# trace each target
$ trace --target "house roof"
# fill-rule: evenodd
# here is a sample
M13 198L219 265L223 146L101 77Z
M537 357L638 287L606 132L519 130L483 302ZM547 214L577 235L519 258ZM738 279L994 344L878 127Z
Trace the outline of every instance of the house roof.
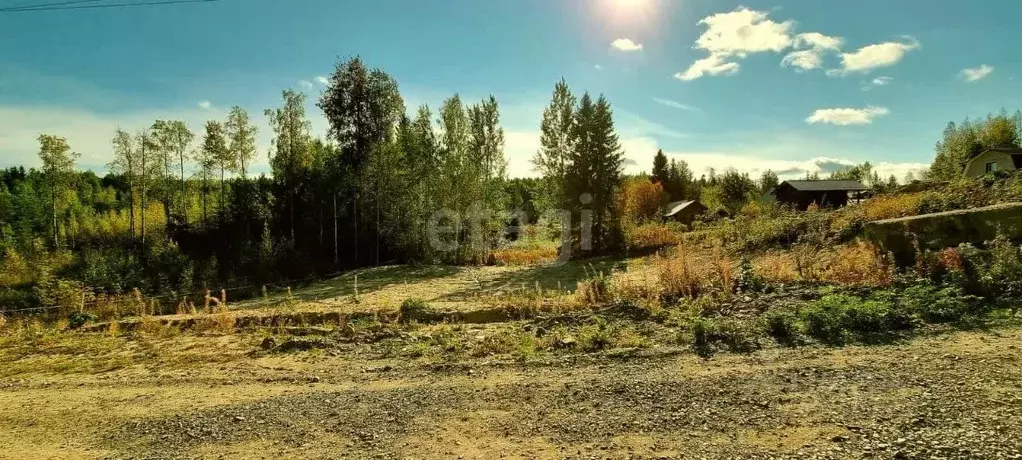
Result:
M863 191L869 189L859 181L853 180L790 180L782 183L778 188L782 185L786 184L798 191L809 192L844 191Z
M979 158L986 153L993 152L1002 153L1010 155L1016 169L1022 169L1022 148L1006 148L1001 147L997 148L989 148L984 150L978 155L969 160L966 164L966 170L970 166L972 162Z
M685 209L693 205L705 208L702 204L695 200L690 200L686 201L681 201L673 202L667 205L666 211L664 215L666 217L671 217L675 215Z

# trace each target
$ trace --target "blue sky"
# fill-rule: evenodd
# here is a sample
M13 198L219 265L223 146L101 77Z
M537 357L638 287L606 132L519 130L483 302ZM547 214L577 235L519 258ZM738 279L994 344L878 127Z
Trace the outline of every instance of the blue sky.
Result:
M539 119L555 82L563 76L574 90L606 94L615 109L615 118L632 172L648 170L657 149L689 162L698 175L710 167L733 167L756 174L769 167L793 175L866 159L899 176L927 164L945 122L1022 106L1016 17L1022 16L1022 2L919 0L798 1L636 0L377 0L372 2L327 0L223 0L207 3L125 8L0 14L0 164L35 164L36 134L46 132L65 136L82 155L81 166L101 170L109 160L109 142L117 126L136 131L158 118L184 119L197 132L205 119L221 118L232 104L247 108L261 126L258 170L265 170L268 132L261 110L279 105L281 89L291 87L308 93L315 136L324 136L326 124L312 103L323 88L316 78L328 75L337 59L357 54L396 77L410 111L423 102L435 107L455 91L471 101L493 93L501 103L509 169L515 176L532 174L528 161L538 144ZM52 0L0 0L0 7L56 2Z

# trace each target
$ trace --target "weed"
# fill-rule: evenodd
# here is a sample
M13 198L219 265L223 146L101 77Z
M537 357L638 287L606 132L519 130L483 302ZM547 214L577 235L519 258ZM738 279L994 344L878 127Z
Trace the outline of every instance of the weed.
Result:
M144 315L140 317L138 330L143 334L148 335L160 335L165 325L158 319L149 315Z
M603 304L610 300L611 282L610 277L601 272L595 272L590 278L583 280L578 283L577 294L578 301L583 305L588 306L598 306Z
M839 247L833 258L833 262L821 273L820 277L823 281L845 285L872 286L887 286L892 282L894 271L894 266L887 257L881 254L877 248L863 241L857 242Z
M654 222L650 222L628 227L625 232L625 238L628 249L638 250L657 249L676 245L680 243L680 237L681 229L677 227L677 224Z
M558 255L558 248L553 245L538 247L514 247L494 250L490 254L490 261L492 265L513 266L519 266L534 265L555 260Z
M400 307L400 319L403 323L407 323L413 320L420 320L425 318L429 314L430 308L428 304L425 300L418 298L408 298L403 301Z
M218 335L226 335L235 332L235 318L233 314L225 311L202 316L197 319L194 327L198 331Z
M683 246L677 246L668 256L655 255L652 262L660 285L663 300L668 303L680 298L694 299L699 297L703 289L703 280L693 269L687 249Z
M734 352L750 352L760 348L760 332L753 322L730 319L712 319L699 317L692 323L693 347L698 354L705 356L711 355L716 344L722 345L727 349Z
M914 327L914 319L906 309L897 307L887 296L877 296L871 300L845 294L830 294L813 303L804 311L803 320L810 335L826 343L840 344L846 341L850 332L861 338L876 337L893 331L908 329Z
M768 334L773 337L780 343L786 345L793 345L797 343L799 334L799 326L797 313L789 309L779 308L772 308L765 313L764 320Z
M578 340L579 346L583 351L590 352L599 351L611 347L614 342L613 329L603 317L596 317L595 322L584 326L578 330Z

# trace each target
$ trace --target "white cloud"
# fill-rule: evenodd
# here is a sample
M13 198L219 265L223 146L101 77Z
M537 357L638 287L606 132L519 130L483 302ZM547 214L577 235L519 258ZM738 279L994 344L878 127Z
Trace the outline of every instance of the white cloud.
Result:
M699 109L689 105L680 103L672 100L662 98L654 97L653 100L659 104L666 106L683 110L692 111L699 111Z
M330 83L327 77L323 76L318 76L314 79L320 84L326 86Z
M793 42L790 32L794 25L794 21L776 22L768 18L768 13L756 11L744 7L740 7L734 11L715 14L702 19L698 24L707 26L707 30L697 39L693 48L709 51L709 56L696 61L684 72L676 73L675 78L688 81L708 75L731 75L739 71L739 65L735 60L745 58L748 54L764 52L780 52L790 47Z
M208 110L212 108L212 104L211 102L207 100L203 100L198 103L199 107L205 110Z
M875 87L889 85L893 81L893 77L883 76L879 76L874 78L868 82L862 87L863 91L867 91Z
M844 42L843 38L824 35L818 32L800 33L795 37L794 44L795 48L810 48L828 50L839 50Z
M871 106L863 109L843 108L819 109L813 112L806 120L807 123L814 124L820 123L841 126L871 124L874 118L887 115L890 111L883 107L875 107Z
M307 80L301 80L300 79L299 84L302 88L307 90L313 88L313 85L314 86L312 82Z
M709 57L695 61L685 72L676 73L673 77L685 81L690 81L708 75L732 75L738 72L740 67L738 63L734 62L725 62L723 57L719 55L710 55Z
M598 64L597 64L593 67L597 70L601 70L603 69L602 65Z
M613 41L610 46L620 51L627 52L641 51L643 49L643 45L640 43L634 43L631 39L625 38L620 38Z
M799 49L788 54L782 60L781 65L795 68L798 71L813 70L821 67L823 62L823 56L829 52L838 51L843 43L843 39L839 37L833 37L814 32L798 34L793 41L794 47Z
M853 52L841 53L841 68L829 70L827 74L833 76L839 76L857 72L862 73L868 73L875 69L892 66L901 61L908 52L920 48L919 42L913 38L907 37L908 41L904 43L898 42L887 42L865 46Z
M749 53L766 52L780 52L792 45L792 39L789 32L795 24L792 20L778 23L768 19L768 14L741 7L732 12L715 14L701 20L698 24L707 26L707 30L696 40L695 48L705 50L711 53L726 56L743 56Z
M963 69L960 73L961 77L967 82L974 82L982 79L988 76L994 71L994 67L984 64L983 64L975 68L969 68Z

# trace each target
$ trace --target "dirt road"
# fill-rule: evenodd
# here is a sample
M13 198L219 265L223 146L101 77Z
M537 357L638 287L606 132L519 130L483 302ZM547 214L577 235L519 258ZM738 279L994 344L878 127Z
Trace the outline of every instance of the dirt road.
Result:
M0 380L0 458L813 458L1022 458L1022 330L1014 328L956 333L879 347L769 349L746 355L719 355L707 361L687 352L648 351L645 356L585 355L559 356L528 364L502 363L483 358L453 363L434 363L360 358L350 353L303 352L283 355L252 354L261 338L253 335L176 338L141 345L119 342L102 359L129 359L133 363L107 372L100 366L77 366L70 372L40 365ZM75 362L98 358L82 355Z

